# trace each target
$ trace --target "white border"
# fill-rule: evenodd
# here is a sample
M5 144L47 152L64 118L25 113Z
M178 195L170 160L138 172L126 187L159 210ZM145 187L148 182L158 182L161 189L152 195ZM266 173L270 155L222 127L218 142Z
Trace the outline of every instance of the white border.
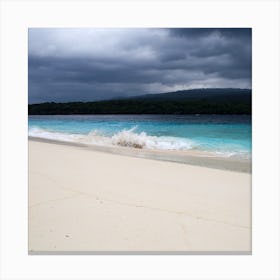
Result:
M279 60L279 1L256 0L246 1L138 1L50 1L0 0L1 38L1 98L0 102L1 108L1 262L0 266L2 279L217 279L279 279L279 233L279 173L280 169L279 160L279 108ZM253 256L66 256L28 256L27 251L27 27L253 27Z

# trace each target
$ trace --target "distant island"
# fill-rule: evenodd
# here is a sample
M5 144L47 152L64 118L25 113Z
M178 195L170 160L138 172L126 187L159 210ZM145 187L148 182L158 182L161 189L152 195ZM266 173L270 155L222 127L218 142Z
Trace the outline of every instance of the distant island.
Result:
M116 99L90 102L71 102L63 103L49 102L37 104L28 104L28 115L59 115L82 114L251 114L251 103L252 96L251 89L223 88L205 88L203 89L195 89L164 93L154 94L148 94L135 97L120 98Z

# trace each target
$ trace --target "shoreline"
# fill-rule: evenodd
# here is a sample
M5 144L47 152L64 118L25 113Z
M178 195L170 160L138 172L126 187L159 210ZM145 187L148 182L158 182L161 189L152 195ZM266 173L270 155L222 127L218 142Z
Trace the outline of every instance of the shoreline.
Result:
M103 152L113 154L141 158L163 161L172 162L196 166L206 167L210 168L246 173L251 173L252 168L251 165L251 160L227 157L223 157L215 155L211 153L196 151L186 151L156 150L140 149L128 147L114 146L105 146L66 141L47 139L38 137L28 136L29 140L38 142L78 147L84 149L91 151Z

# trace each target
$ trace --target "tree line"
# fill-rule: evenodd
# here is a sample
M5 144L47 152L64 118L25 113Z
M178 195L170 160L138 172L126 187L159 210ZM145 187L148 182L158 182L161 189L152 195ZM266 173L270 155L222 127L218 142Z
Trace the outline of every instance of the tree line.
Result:
M61 114L65 115L70 114L251 114L251 98L213 98L209 99L205 98L186 100L151 100L141 98L143 99L135 99L113 100L93 102L71 102L63 103L49 102L37 104L32 104L28 105L28 111L29 115L57 115Z

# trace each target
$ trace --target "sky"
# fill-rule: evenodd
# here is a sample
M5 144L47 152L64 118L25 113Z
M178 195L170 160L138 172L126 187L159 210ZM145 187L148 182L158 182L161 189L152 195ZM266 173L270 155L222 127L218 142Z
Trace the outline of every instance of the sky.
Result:
M153 93L158 93L197 88L251 88L251 59L252 54L251 45L251 29L247 28L132 28L117 29L113 28L102 29L98 28L30 28L28 38L28 80L29 104L47 102L93 101Z

